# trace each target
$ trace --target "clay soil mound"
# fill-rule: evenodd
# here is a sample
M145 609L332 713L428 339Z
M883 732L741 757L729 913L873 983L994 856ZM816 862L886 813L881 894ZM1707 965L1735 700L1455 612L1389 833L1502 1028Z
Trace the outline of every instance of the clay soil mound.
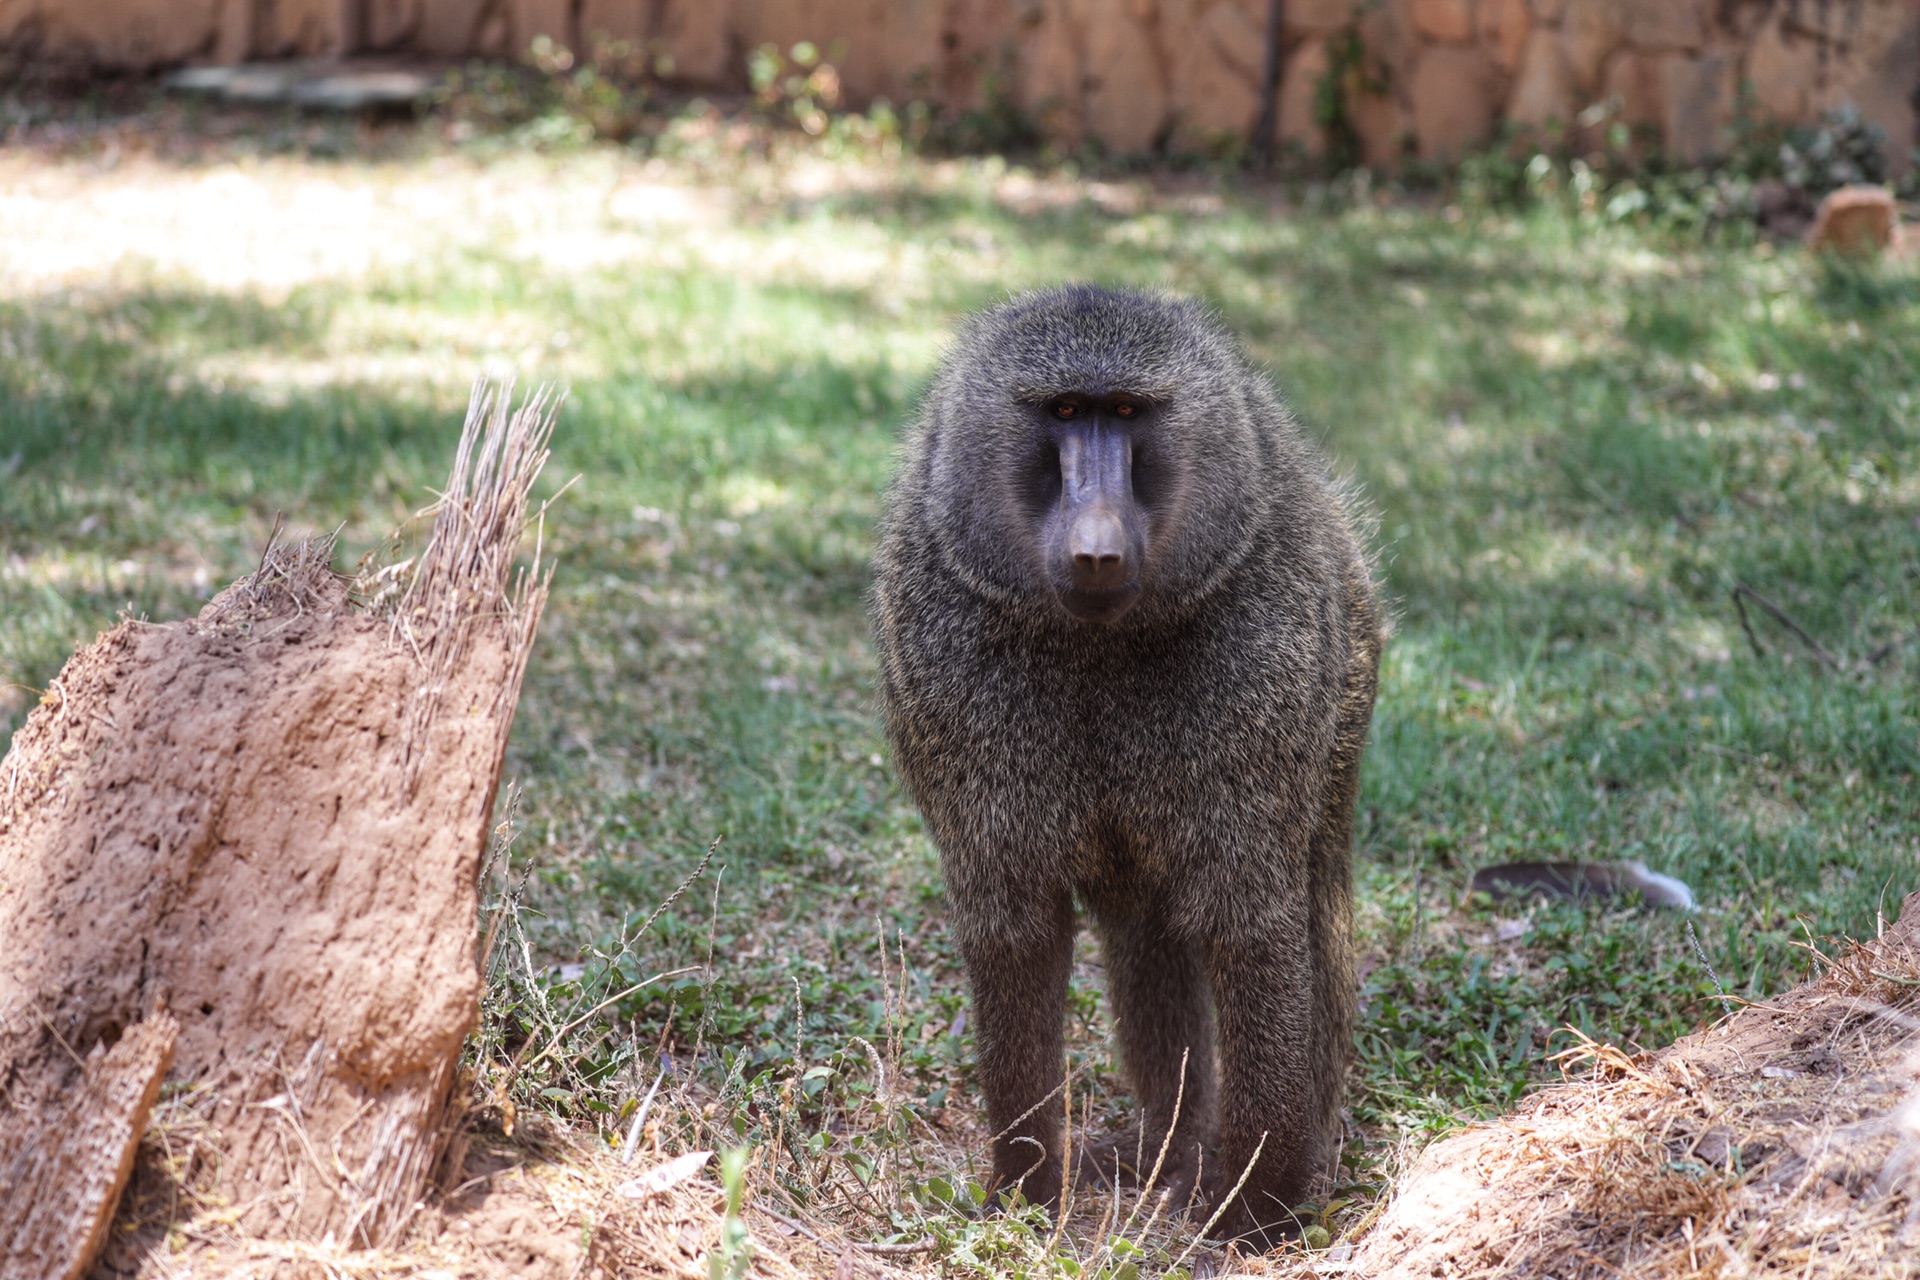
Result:
M429 544L417 562L362 584L386 599L365 603L331 567L330 539L272 544L259 570L216 597L192 622L125 622L71 658L0 763L0 1250L6 1277L75 1276L92 1264L157 1097L194 1116L206 1156L189 1178L231 1227L253 1238L378 1244L403 1230L440 1147L443 1111L480 990L475 954L476 882L518 688L546 591L539 576L509 579L552 417L539 400L510 416L504 389L478 392ZM103 1266L140 1270L140 1233L116 1231Z
M1915 892L1879 940L1849 947L1820 978L1654 1054L1636 1058L1590 1045L1591 1078L1543 1091L1510 1116L1441 1141L1420 1157L1353 1261L1352 1271L1375 1277L1555 1277L1560 1280L1612 1277L1920 1277L1920 895Z

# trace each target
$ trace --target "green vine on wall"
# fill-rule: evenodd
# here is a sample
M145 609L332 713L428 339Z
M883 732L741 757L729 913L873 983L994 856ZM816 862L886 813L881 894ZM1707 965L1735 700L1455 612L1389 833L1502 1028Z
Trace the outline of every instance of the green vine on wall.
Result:
M1326 39L1327 66L1314 89L1313 120L1326 139L1326 163L1333 171L1343 171L1356 167L1362 159L1361 141L1353 119L1353 103L1359 95L1382 96L1388 89L1384 68L1370 58L1357 20Z

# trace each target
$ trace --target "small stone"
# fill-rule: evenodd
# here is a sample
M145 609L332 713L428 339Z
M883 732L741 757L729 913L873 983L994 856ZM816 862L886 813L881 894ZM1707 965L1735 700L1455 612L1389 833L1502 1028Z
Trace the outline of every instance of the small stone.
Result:
M1693 1153L1698 1160L1709 1166L1722 1167L1727 1165L1730 1157L1739 1151L1733 1131L1724 1127L1716 1126L1704 1132L1695 1145Z
M1842 1073L1843 1062L1839 1055L1823 1045L1811 1054L1805 1068L1810 1074L1826 1076L1836 1076Z
M1889 248L1893 243L1898 225L1897 210L1891 193L1882 187L1856 185L1843 187L1831 192L1822 201L1805 242L1811 250L1860 255L1872 255Z

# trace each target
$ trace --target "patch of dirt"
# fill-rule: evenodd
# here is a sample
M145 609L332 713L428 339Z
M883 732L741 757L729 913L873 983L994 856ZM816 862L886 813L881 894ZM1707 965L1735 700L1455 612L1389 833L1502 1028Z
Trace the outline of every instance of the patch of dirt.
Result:
M1915 893L1880 939L1845 950L1822 977L1656 1053L1632 1058L1606 1046L1586 1045L1590 1078L1543 1091L1508 1117L1445 1139L1421 1156L1353 1260L1353 1271L1375 1277L1680 1277L1708 1276L1903 1277L1920 1273L1920 895Z

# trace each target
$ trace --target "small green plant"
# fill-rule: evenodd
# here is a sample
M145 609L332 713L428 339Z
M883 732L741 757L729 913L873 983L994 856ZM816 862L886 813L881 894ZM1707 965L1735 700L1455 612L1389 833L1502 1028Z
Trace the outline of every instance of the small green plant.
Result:
M763 44L751 52L748 61L749 79L757 106L772 117L790 120L810 136L819 137L827 132L834 110L840 106L842 94L840 76L832 63L824 60L817 45L806 41L795 43L784 55L777 45Z
M578 146L596 140L623 144L652 130L652 110L659 82L673 73L672 55L649 45L595 36L585 57L544 35L535 37L519 65L477 61L449 74L437 98L442 111L453 120L458 135L504 136L511 141L544 149Z
M752 1156L751 1147L737 1147L721 1153L720 1173L725 1199L725 1209L718 1246L708 1258L708 1280L742 1280L752 1263L753 1245L750 1232L742 1213L745 1197L746 1171Z
M1865 119L1850 101L1826 112L1814 127L1792 131L1780 145L1778 159L1780 177L1789 186L1817 196L1843 185L1884 182L1886 175L1884 155L1887 134L1878 124Z
M978 104L936 124L929 139L942 151L958 154L1017 154L1035 151L1044 141L1035 119L1017 100L1014 90L1016 70L1010 51L1003 51L1000 58L980 71Z
M1335 173L1357 166L1363 158L1361 143L1353 118L1353 102L1362 95L1380 96L1388 90L1385 74L1376 59L1371 58L1356 21L1328 38L1326 43L1327 67L1315 85L1313 104L1314 122L1324 134L1327 148L1323 163Z

